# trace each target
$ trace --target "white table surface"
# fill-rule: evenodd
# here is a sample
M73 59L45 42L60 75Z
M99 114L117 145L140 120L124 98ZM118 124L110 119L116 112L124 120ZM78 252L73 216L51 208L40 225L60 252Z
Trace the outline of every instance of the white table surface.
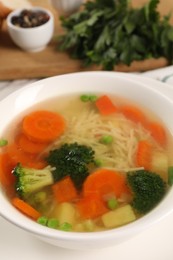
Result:
M60 248L42 242L36 238L8 222L1 217L0 218L0 260L48 260L46 259L55 260L77 260L81 259L100 260L150 260L173 260L173 212L163 220L128 241L116 246L92 251L79 251ZM0 82L0 100L12 92L23 86L37 80L18 80L16 81L8 81ZM154 78L161 79L162 74L162 79L166 77L166 72L163 70L158 72L160 73L152 72L147 73L143 76L148 76ZM168 72L169 76L173 74L173 68L172 66ZM172 84L173 77L165 80Z

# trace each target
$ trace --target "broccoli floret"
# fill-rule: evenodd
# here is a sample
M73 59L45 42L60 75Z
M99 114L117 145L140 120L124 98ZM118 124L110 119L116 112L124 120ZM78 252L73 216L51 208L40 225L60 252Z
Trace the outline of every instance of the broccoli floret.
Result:
M131 204L136 211L143 214L148 212L149 211L159 203L165 194L166 192L166 185L162 178L157 174L155 173L144 170L137 170L139 171L129 172L127 174L127 182L133 193L134 197Z
M23 198L27 198L27 196L34 192L41 189L41 188L45 187L54 183L54 181L52 173L49 166L43 169L36 169L23 167L21 164L16 164L18 165L14 168L13 173L16 177L16 183L15 188L18 195Z
M95 153L91 147L84 145L79 145L79 144L75 142L76 143L67 144L67 143L63 145L59 148L51 151L46 159L49 165L56 168L53 172L54 178L56 182L66 176L70 176L75 185L77 189L81 188L84 181L89 174L88 166L90 163L94 163L94 155Z

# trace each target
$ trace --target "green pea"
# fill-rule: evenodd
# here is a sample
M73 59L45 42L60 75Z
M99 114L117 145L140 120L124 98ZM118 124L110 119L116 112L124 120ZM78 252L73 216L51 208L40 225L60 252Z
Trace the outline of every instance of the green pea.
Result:
M89 99L91 102L95 102L96 101L98 97L95 95L91 95L90 94Z
M37 223L38 223L44 226L47 226L48 220L48 218L44 216L42 216L37 219Z
M66 222L62 223L60 226L60 230L65 231L71 231L72 229L72 225L70 223Z
M118 200L117 202L116 198L112 198L108 200L107 203L108 208L112 210L116 208L117 208L118 204Z
M50 218L47 223L47 226L50 228L57 229L59 225L59 221L55 218Z
M5 139L0 139L0 147L6 146L8 143L9 142Z
M101 143L106 144L111 144L113 141L113 137L108 135L104 135L106 136L102 136L102 138L100 140Z
M90 100L90 96L88 95L84 95L86 94L82 95L81 94L80 98L82 102L88 102Z
M97 159L95 159L94 164L99 167L103 165L103 162L101 160Z

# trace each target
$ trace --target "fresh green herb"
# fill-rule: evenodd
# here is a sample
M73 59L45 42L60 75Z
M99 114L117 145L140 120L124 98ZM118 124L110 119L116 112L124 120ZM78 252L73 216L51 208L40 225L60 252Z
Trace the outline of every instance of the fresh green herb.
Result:
M5 139L0 139L0 147L6 146L8 143L9 142Z
M38 223L44 226L47 226L48 220L48 218L44 216L42 216L37 219L37 223Z
M106 136L102 136L100 140L101 143L106 144L111 144L113 141L113 137L109 135L104 135Z
M171 185L173 184L173 166L170 166L168 169L168 184Z
M118 205L118 202L116 198L112 198L108 200L107 203L108 208L112 210L116 209Z
M128 0L95 0L93 1L87 1L84 5L83 10L68 17L62 17L61 22L65 32L59 39L59 46L61 50L70 52L72 57L82 60L84 65L87 66L94 64L99 65L107 70L112 70L115 65L122 63L129 65L135 60L144 60L150 58L155 58L164 57L171 63L173 63L173 28L170 24L168 15L161 18L157 8L160 0L151 0L143 7L136 9L131 7Z

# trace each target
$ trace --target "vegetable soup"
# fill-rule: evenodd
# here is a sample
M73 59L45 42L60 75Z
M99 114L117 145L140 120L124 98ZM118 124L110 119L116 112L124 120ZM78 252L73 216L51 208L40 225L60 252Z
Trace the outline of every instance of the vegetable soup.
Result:
M0 179L5 191L11 202L18 210L38 223L47 227L65 231L84 232L100 231L115 228L132 222L142 217L159 204L173 182L172 136L161 121L152 113L120 97L111 97L105 94L82 94L77 96L66 96L52 99L41 103L22 113L17 119L13 121L4 134L0 141L1 150L0 163Z

